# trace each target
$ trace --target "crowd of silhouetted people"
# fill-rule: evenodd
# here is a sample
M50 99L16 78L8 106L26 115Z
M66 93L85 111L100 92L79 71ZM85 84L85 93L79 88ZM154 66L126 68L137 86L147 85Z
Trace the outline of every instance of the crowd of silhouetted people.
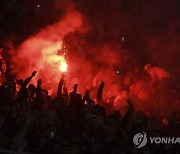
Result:
M169 119L157 117L153 115L153 111L146 114L144 112L135 110L132 100L127 99L127 110L123 116L118 109L107 114L107 109L102 105L105 103L102 97L104 82L102 81L97 91L96 101L90 98L89 91L86 91L83 97L77 90L79 85L74 84L74 89L69 93L64 83L65 79L64 76L60 79L57 91L57 95L54 99L49 95L47 90L42 89L42 81L38 80L36 85L30 84L31 79L38 73L34 71L31 76L24 80L20 79L8 80L3 83L0 87L0 150L6 150L21 153L26 152L48 154L78 154L82 153L87 154L96 153L100 154L141 153L178 153L179 144L164 144L158 145L152 144L148 144L144 147L140 149L136 149L133 143L133 137L136 133L145 132L150 136L169 136L176 137L180 135L180 122L178 119L179 114L176 110Z

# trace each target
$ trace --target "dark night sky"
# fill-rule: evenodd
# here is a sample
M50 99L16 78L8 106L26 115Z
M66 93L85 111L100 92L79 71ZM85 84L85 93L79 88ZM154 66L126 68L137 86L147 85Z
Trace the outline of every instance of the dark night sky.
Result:
M21 42L30 35L34 34L40 30L42 28L58 20L61 14L63 14L63 9L59 10L55 9L54 10L53 1L33 0L24 0L26 1L18 0L1 0L0 19L0 40L3 41L7 41L10 37L15 37L14 41L18 43ZM40 7L37 6L40 5Z
M100 26L106 33L103 39L108 40L106 41L118 39L119 35L129 35L133 37L139 36L138 32L146 31L147 35L151 35L165 32L168 24L173 20L179 19L180 13L179 9L180 3L178 0L165 0L162 2L158 2L155 0L146 1L142 0L113 0L115 1L107 0L97 0L99 1L91 0L87 1L81 0L76 0L75 3L77 7L82 13L85 19L90 26L94 31ZM39 29L57 21L61 15L63 15L63 3L67 1L59 0L54 0L50 1L44 0L1 0L0 19L0 40L7 39L12 35L17 35L23 40L27 36L31 34L36 33ZM55 4L59 1L62 6L59 8L55 8ZM37 5L41 5L38 9Z

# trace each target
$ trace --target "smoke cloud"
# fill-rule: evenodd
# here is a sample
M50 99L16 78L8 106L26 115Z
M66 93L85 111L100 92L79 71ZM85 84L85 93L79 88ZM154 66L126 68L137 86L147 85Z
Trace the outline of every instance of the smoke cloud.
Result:
M45 85L51 84L51 86L58 83L61 73L62 72L61 67L64 65L66 65L66 61L64 55L60 54L60 50L64 49L63 48L63 43L62 41L65 35L69 34L68 33L76 31L82 24L82 20L81 15L74 9L72 7L70 12L68 11L64 17L58 22L48 26L44 28L38 33L35 35L31 36L20 45L17 49L13 50L10 51L11 59L11 64L10 66L12 71L11 73L16 75L21 78L25 78L29 76L32 72L33 70L37 70L38 74L37 78L41 78L44 82L45 87L48 87Z
M24 78L34 70L39 72L38 77L43 79L45 88L49 88L48 82L53 83L53 85L57 84L61 73L57 68L56 61L52 61L49 56L59 57L58 61L67 61L68 65L68 70L66 74L67 82L70 90L74 83L79 83L79 91L82 92L89 88L93 97L101 80L105 81L104 99L114 96L116 101L116 105L112 104L112 108L116 108L117 104L125 104L126 98L131 97L135 103L136 107L143 110L153 107L154 98L158 104L164 104L160 107L171 110L178 109L179 99L178 95L179 91L179 82L180 64L179 60L180 56L179 51L180 49L178 41L180 39L179 30L180 25L178 4L178 0L170 1L166 0L162 2L158 2L153 0L149 1L117 0L113 1L107 0L92 1L94 0L86 1L80 0L73 3L67 2L65 7L67 7L65 16L58 22L42 29L38 34L31 36L20 45L17 50L11 51L11 67L12 73L22 78ZM160 92L154 93L155 89L149 85L149 80L148 75L143 72L144 65L151 62L152 66L157 66L162 68L169 72L171 77L171 85L164 86L172 92ZM66 50L68 55L66 60L63 56L58 55L61 49ZM60 3L55 2L55 9L59 8ZM125 93L129 87L131 90L131 94ZM172 102L173 105L169 106L167 102Z

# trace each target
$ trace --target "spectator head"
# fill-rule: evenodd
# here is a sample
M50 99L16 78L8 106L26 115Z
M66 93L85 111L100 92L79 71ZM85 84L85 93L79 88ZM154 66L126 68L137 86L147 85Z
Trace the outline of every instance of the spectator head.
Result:
M48 96L48 90L44 89L42 89L42 93L46 96Z

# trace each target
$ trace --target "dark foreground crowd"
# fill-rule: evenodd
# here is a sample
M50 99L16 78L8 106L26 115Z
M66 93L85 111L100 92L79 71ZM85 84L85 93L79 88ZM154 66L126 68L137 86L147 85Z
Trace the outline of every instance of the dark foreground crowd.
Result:
M166 153L179 154L179 144L150 144L148 141L147 145L139 149L135 148L133 141L134 135L140 132L146 132L148 136L166 136L175 137L180 136L180 122L177 120L179 112L174 112L169 119L158 119L151 113L146 114L140 111L135 111L133 103L129 98L127 101L127 109L124 115L121 115L120 111L117 110L112 112L111 114L107 114L106 108L104 108L102 104L104 103L102 97L104 82L101 82L97 92L96 103L91 99L88 91L85 92L85 96L82 97L77 91L78 85L74 84L74 90L68 94L67 89L64 83L64 77L61 78L57 90L57 96L54 98L48 95L48 91L41 88L42 83L41 79L37 81L37 85L29 84L31 80L37 73L33 71L32 75L24 80L13 80L4 82L0 87L0 151L3 150L13 151L19 153L31 153L54 154L89 154L93 153L104 154L111 154L150 153L157 154ZM17 89L17 84L21 85L18 91Z

